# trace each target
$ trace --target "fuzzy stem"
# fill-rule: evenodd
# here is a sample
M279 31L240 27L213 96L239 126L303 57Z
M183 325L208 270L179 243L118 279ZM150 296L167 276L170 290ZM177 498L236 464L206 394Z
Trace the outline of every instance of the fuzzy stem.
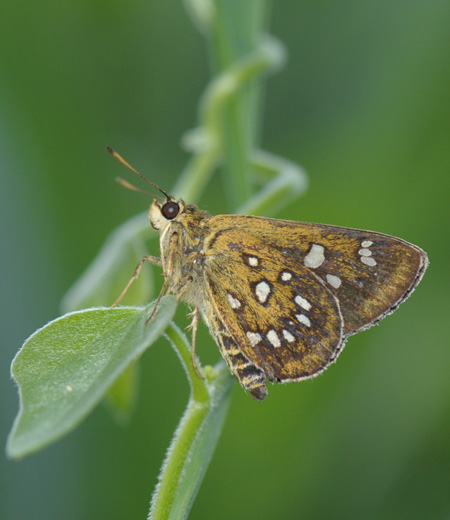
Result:
M166 335L181 360L191 386L191 393L187 408L181 419L166 456L155 492L152 498L149 520L161 520L186 518L214 450L222 428L229 402L229 391L232 379L223 361L216 367L205 367L207 377L203 380L198 377L192 366L189 342L185 336L173 323L166 331Z

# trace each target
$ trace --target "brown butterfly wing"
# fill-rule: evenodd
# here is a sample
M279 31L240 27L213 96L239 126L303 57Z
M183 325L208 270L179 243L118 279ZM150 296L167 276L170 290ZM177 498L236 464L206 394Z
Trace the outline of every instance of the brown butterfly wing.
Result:
M319 278L302 264L240 229L222 229L209 237L205 251L205 268L207 288L216 315L226 328L247 359L263 370L269 380L289 381L313 377L326 368L337 356L343 345L343 322L337 299Z
M212 227L224 229L229 227L242 233L250 234L262 242L270 250L276 249L286 258L314 273L338 299L344 323L344 334L349 335L369 327L391 313L410 295L421 279L428 264L427 255L422 249L401 239L380 233L333 226L247 216L218 216L211 219Z

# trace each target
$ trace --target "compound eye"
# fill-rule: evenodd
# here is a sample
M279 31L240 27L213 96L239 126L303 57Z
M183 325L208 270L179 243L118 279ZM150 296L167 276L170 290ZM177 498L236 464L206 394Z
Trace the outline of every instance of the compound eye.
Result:
M162 206L161 210L162 214L167 220L171 220L175 218L178 214L180 209L179 205L175 202L167 202Z

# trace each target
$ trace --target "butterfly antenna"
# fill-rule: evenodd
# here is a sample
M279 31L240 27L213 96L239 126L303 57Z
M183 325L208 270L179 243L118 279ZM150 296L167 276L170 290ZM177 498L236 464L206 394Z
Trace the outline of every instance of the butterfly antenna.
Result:
M170 197L167 193L154 183L151 181L140 172L133 167L122 157L113 149L109 146L107 146L108 152L117 160L122 164L135 173L152 186L160 192L168 199L170 199ZM124 186L135 191L141 191L123 180L117 181Z
M122 178L118 177L117 176L116 181L116 182L121 185L121 186L130 190L133 191L146 194L152 196L150 197L154 197L152 193L146 190L141 189Z

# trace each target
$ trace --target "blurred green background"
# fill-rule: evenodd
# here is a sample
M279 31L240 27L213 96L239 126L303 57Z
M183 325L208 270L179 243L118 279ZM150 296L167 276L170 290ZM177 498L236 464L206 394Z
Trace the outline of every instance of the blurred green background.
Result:
M302 164L310 175L310 188L304 197L284 210L280 217L377 230L417 243L430 254L431 267L413 297L381 325L352 338L337 364L315 381L269 388L269 398L259 405L235 385L227 421L216 452L191 513L191 518L240 519L400 519L450 519L450 336L449 332L450 184L450 3L446 1L327 0L320 2L273 2L270 30L287 45L289 65L267 83L262 143L269 150ZM203 41L179 1L126 2L90 0L19 3L5 0L0 19L1 314L1 439L4 444L18 407L17 393L9 376L9 363L24 340L37 328L59 315L60 298L95 256L108 233L127 218L146 209L148 200L118 187L113 181L119 170L103 147L112 145L153 180L169 190L189 156L178 147L182 132L195 126L198 99L209 77L208 56ZM146 518L150 498L169 440L188 399L188 388L182 368L168 344L163 339L143 357L140 400L129 426L117 427L102 405L74 432L55 445L20 462L0 460L0 517L7 519L53 519ZM221 195L221 178L215 178L201 205L213 213L229 211ZM203 330L201 358L211 363L219 358L216 347Z

